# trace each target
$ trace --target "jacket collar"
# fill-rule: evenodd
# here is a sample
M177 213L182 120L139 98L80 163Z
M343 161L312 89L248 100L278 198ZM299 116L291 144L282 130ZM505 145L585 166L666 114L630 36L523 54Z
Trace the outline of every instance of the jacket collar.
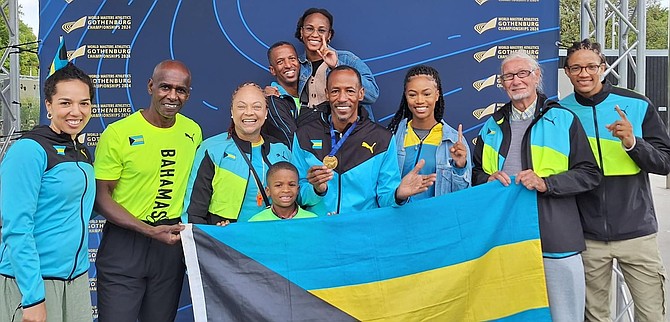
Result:
M536 106L533 120L535 121L540 116L547 112L550 109L556 106L560 106L556 101L547 99L547 97L543 94L538 92L537 95ZM511 114L512 105L511 100L492 115L492 116L496 123L500 125L504 122L508 122Z
M275 81L273 81L270 86L275 87L277 88L280 94L280 96L288 96L292 97L286 90L284 87L277 82Z
M612 84L606 80L602 81L603 86L600 92L589 98L584 97L576 92L574 93L576 101L580 104L584 106L595 106L599 104L605 100L608 96L612 89Z
M231 133L231 137L239 148L245 153L250 154L252 153L252 146L251 142L245 141L239 138L235 132ZM269 151L269 144L271 143L268 137L266 136L262 137L263 141L262 146L262 151Z
M442 125L442 142L449 141L453 143L456 143L458 139L458 132L450 126L443 120L439 121ZM396 136L400 135L405 136L408 130L408 121L405 117L398 125L398 130L396 130Z
M324 129L326 133L330 133L329 132L331 121L331 114L330 103L328 101L318 104L316 108L321 110L321 120L325 123ZM355 133L362 128L362 125L368 122L370 122L368 113L366 109L359 102L358 111L358 120L357 118L358 123L356 127L353 132ZM351 125L349 125L344 129L346 130Z
M31 131L24 133L22 137L30 138L31 137L43 137L58 143L66 144L75 142L78 143L78 139L81 133L77 134L77 135L74 141L71 136L65 132L57 133L47 125L39 125L34 127Z

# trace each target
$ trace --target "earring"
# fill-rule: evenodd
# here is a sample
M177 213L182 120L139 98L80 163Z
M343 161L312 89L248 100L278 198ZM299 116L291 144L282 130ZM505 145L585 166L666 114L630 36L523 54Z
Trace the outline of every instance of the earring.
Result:
M46 115L47 119L51 120L52 118L52 114L49 112L48 111Z

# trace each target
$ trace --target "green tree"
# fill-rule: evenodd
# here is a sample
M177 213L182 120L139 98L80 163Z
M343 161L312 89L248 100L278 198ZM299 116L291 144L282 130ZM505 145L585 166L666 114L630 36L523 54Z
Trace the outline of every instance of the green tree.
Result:
M668 8L663 7L658 0L647 0L646 7L647 19L647 41L646 43L647 49L667 49L668 27ZM559 0L560 27L560 38L562 43L568 46L574 41L580 40L580 16L581 0ZM606 48L612 48L612 39L611 35L612 21L608 20L605 25L606 40L605 45ZM636 36L629 32L629 45L636 41ZM592 12L595 14L595 0L590 2ZM630 0L629 7L634 8L637 2L636 0ZM605 16L609 16L612 11L607 5ZM635 25L636 18L635 16L632 21ZM612 1L616 5L619 1ZM615 42L619 40L615 36ZM618 25L615 30L618 32Z
M38 75L39 65L38 57L36 53L32 53L28 51L22 51L19 57L20 75ZM32 28L26 25L23 21L19 20L19 44L34 43L37 39ZM6 47L9 43L9 33L4 20L0 19L0 47ZM36 43L31 45L22 46L23 49L31 49L36 52L37 47ZM6 60L4 67L9 69L9 60ZM9 15L8 8L5 8L5 15ZM24 15L19 8L19 16Z
M668 48L668 8L663 7L658 0L649 0L647 8L647 49L664 49Z

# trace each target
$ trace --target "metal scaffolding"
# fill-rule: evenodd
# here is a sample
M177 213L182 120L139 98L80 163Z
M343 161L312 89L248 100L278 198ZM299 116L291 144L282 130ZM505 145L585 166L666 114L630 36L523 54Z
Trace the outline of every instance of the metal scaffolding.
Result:
M619 50L619 58L608 67L606 74L610 73L617 78L619 86L634 89L641 93L645 93L646 85L645 79L646 73L646 0L638 0L632 7L629 0L621 0L617 3L607 0L595 0L595 7L591 6L592 0L581 0L580 24L581 28L581 39L593 38L605 48L606 26L611 26L612 40L612 47ZM628 83L628 75L629 65L635 74L635 87L631 88ZM634 42L629 45L629 38L631 34L636 36Z
M19 82L20 78L19 55L21 50L19 40L19 23L18 0L4 0L0 12L3 20L7 27L9 35L9 40L8 44L0 58L0 78L5 79L0 84L0 102L2 105L2 135L6 137L20 129L20 111ZM5 63L9 58L9 69L5 68ZM8 15L6 13L8 7Z

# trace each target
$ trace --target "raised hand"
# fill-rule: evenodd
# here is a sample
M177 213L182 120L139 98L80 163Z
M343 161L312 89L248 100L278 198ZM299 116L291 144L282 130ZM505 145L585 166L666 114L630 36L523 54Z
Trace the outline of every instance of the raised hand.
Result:
M266 97L273 96L281 96L277 87L269 86L269 85L264 88L264 94Z
M336 67L337 67L338 61L338 57L336 52L328 47L327 44L326 34L322 35L321 47L317 52L319 55L328 66L328 67L332 69Z
M401 200L405 200L411 196L427 191L429 187L433 185L436 179L436 174L423 175L419 174L419 172L425 164L425 160L421 159L411 171L406 175L402 178L401 182L396 191L396 199Z
M324 165L316 165L309 168L307 175L307 179L312 186L313 186L315 191L320 194L326 192L327 188L328 188L327 183L333 178L333 174L332 170L328 168Z
M459 124L458 129L458 140L450 149L450 154L457 168L464 168L467 163L467 150L465 145L463 142L462 124Z
M547 187L545 181L541 178L531 169L527 169L518 173L516 177L515 181L518 185L520 183L529 190L536 190L539 192L547 192Z
M613 136L619 138L624 146L628 149L634 146L635 141L635 137L633 134L632 125L628 119L625 113L616 104L615 109L621 118L613 123L605 126L611 132Z

